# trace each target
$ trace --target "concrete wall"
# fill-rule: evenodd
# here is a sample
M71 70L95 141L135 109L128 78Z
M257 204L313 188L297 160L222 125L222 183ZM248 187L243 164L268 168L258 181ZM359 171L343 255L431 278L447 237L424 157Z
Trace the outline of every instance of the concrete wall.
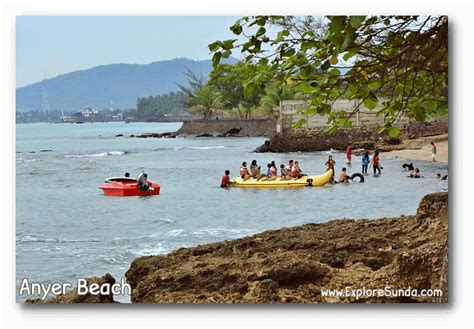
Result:
M295 130L294 126L299 119L304 118L308 122L301 127L303 128L309 129L314 128L327 127L328 116L324 116L316 115L306 116L299 112L303 110L309 105L309 101L299 100L292 100L290 101L281 101L280 106L280 117L277 123L277 132L290 132ZM359 112L350 118L353 127L374 127L383 123L383 117L379 117L376 115L376 111L382 108L380 105L370 112L363 104L360 108ZM345 110L349 113L353 111L357 105L357 101L341 100L337 100L333 105L333 109L337 111ZM408 118L405 117L400 120L398 124L400 127L410 122Z

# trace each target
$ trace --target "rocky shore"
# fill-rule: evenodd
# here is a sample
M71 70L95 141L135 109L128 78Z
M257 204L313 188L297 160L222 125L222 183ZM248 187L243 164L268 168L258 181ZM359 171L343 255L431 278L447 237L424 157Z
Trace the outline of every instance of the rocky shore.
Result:
M448 303L448 192L428 194L421 200L416 215L374 220L335 220L321 224L311 224L265 232L244 238L180 249L166 255L140 257L134 260L125 275L132 289L131 303L395 303L405 302ZM347 289L372 289L407 290L438 289L443 292L442 296L417 296L322 296L323 289ZM40 304L61 303L114 303L112 295L77 295L77 288L67 293L44 301L30 298L26 303ZM104 276L88 279L88 284L97 283L113 284L115 280L109 273Z
M305 152L322 151L331 149L345 151L348 143L351 143L352 149L359 149L387 151L405 148L403 142L409 140L446 134L448 133L448 118L443 118L438 120L414 123L400 127L400 135L396 138L390 138L386 134L380 134L377 127L370 127L338 128L333 134L329 135L325 132L326 128L299 129L281 134L276 134L255 150L257 153L270 152Z
M178 135L187 136L187 135L199 137L270 137L275 134L276 124L276 119L261 119L259 120L196 120L183 122L182 127L175 133Z
M364 302L388 303L409 302L447 303L448 211L448 193L433 193L425 196L421 201L416 215L374 220L335 220L321 224L312 224L266 232L239 239L181 249L166 255L142 257L134 260L126 274L127 281L132 286L132 303L341 303ZM443 297L394 296L357 298L353 296L322 296L322 289L345 289L345 287L373 289L419 289L439 289L444 292Z

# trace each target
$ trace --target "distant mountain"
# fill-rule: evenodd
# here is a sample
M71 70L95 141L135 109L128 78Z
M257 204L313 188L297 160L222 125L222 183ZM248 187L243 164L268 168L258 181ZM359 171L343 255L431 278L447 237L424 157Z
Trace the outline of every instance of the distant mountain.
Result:
M197 61L184 58L163 61L159 61L144 65L136 64L117 64L103 65L84 70L75 71L16 89L16 105L17 111L24 111L41 110L43 101L43 89L50 108L68 111L78 110L87 106L101 109L105 107L109 108L113 101L113 107L123 109L136 107L137 98L142 97L160 95L178 90L177 83L186 85L187 81L185 76L186 68L207 78L212 68L212 64L210 60ZM233 63L238 60L232 59L227 62Z

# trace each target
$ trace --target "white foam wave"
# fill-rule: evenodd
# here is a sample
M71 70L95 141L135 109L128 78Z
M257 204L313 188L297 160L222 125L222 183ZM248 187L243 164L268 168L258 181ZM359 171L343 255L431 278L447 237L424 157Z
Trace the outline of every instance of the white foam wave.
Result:
M221 149L226 147L224 146L206 146L202 147L188 147L191 149L203 150L214 149Z
M136 255L139 256L143 256L156 255L168 253L170 251L172 251L170 249L163 247L164 246L160 243L157 244L153 246L149 245L135 252Z
M160 218L153 221L155 223L159 222L170 223L174 223L177 221L167 218Z
M115 156L127 154L127 152L123 151L109 151L105 152L97 153L93 154L75 155L67 155L64 157L69 158L75 158L94 157Z
M171 236L179 236L186 232L184 229L175 229L168 231L166 234L166 235Z
M26 235L17 238L17 242L22 243L72 243L93 242L101 242L98 240L71 240L63 239L45 238L41 238L28 235Z

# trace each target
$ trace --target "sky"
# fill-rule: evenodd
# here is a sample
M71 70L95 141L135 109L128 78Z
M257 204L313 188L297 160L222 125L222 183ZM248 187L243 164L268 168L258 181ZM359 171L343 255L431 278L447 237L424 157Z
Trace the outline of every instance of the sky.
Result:
M65 73L81 69L86 69L99 65L118 63L127 63L146 64L156 61L184 57L197 60L211 59L207 45L213 41L236 38L228 28L239 18L228 16L108 16L16 16L16 88L20 87Z

